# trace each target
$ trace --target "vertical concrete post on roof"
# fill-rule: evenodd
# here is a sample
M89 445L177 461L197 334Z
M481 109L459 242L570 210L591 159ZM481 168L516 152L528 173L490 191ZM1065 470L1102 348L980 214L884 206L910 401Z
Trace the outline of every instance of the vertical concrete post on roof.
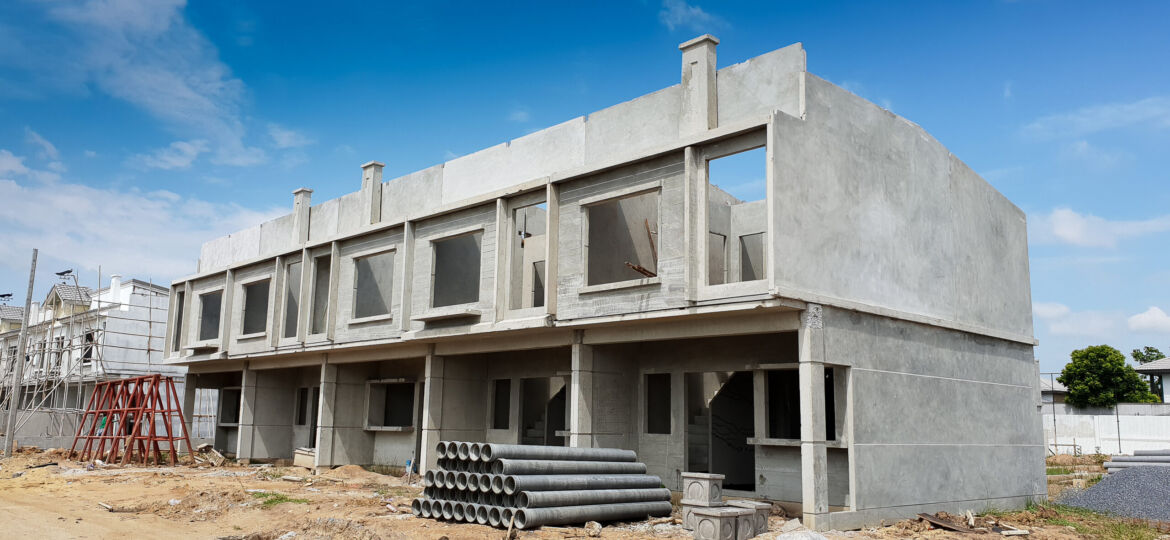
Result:
M362 165L361 206L363 213L362 225L377 223L381 220L382 179L383 163L376 161L371 161Z
M435 453L435 446L441 439L444 385L444 357L435 355L433 343L429 348L425 361L424 376L423 409L421 444L420 471L436 467L438 457Z
M239 416L237 427L237 460L250 460L254 454L254 433L255 411L257 404L257 375L255 371L251 370L249 365L245 361L241 376L241 384Z
M308 188L303 187L293 191L294 199L294 207L293 211L294 221L295 241L298 246L307 243L309 238L309 233L311 198L312 190Z
M328 354L323 354L320 377L320 394L318 416L318 426L315 462L315 467L330 466L336 464L334 457L335 423L335 413L338 375L339 367L328 363Z
M594 380L593 365L593 351L592 346L583 343L583 331L576 330L573 337L571 355L570 434L570 447L593 447L593 430L592 413Z
M702 132L717 127L718 123L716 67L716 50L719 40L710 34L705 34L680 44L679 48L682 52L682 74L681 79L682 95L679 122L680 135L688 135Z
M808 304L801 316L801 324L798 332L799 348L799 373L802 492L803 522L812 530L828 526L828 470L827 463L825 397L824 381L825 375L823 312L822 305Z

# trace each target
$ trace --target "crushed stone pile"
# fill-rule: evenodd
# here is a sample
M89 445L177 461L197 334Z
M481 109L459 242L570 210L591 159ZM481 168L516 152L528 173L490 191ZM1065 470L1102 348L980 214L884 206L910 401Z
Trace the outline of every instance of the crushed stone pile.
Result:
M1123 469L1106 476L1093 486L1087 489L1068 492L1059 502L1064 504L1119 516L1166 522L1170 522L1170 467L1141 466Z

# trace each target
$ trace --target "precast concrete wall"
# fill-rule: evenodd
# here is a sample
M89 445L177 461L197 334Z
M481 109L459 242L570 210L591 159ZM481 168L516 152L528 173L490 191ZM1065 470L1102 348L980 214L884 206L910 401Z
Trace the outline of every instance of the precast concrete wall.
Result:
M1079 409L1067 404L1043 404L1042 409L1042 422L1048 452L1062 454L1089 454L1093 453L1112 454L1132 454L1136 450L1161 450L1170 449L1170 404L1130 404L1118 404L1116 409L1091 408Z
M852 409L851 463L854 486L852 516L843 516L842 526L925 511L1020 507L1028 500L1046 497L1045 458L1039 410L1038 371L1029 345L855 312L825 308L823 317L825 362L849 366Z
M805 118L777 115L771 143L776 162L774 214L775 282L782 295L830 303L844 301L968 325L1031 339L1032 327L1025 214L971 170L920 127L813 75L807 75Z

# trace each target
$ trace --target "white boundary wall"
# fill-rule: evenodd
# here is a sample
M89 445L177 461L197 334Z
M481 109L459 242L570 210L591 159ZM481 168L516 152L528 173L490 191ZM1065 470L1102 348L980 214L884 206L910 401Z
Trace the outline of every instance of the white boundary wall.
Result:
M1066 404L1044 403L1041 409L1046 442L1049 453L1073 454L1079 449L1079 453L1130 454L1137 450L1170 449L1170 404L1119 404L1115 410L1099 408L1079 409Z

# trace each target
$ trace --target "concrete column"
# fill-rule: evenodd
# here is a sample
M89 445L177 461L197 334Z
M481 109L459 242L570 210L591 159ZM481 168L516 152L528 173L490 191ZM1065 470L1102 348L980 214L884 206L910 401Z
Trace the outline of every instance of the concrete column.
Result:
M441 439L444 384L444 357L434 355L433 344L426 358L424 372L423 419L421 442L420 470L437 467L437 457L435 453L435 446Z
M570 437L569 446L576 447L593 447L593 426L592 415L594 378L593 365L593 351L592 346L581 343L582 331L576 331L572 347L570 399Z
M401 273L402 277L398 288L396 292L399 300L399 326L402 332L409 332L411 328L412 281L414 260L415 228L414 222L406 221L404 226L402 247L399 252Z
M294 207L293 211L294 219L294 227L295 241L297 245L302 245L308 242L310 227L310 216L311 198L312 190L307 188L302 187L294 191Z
M559 211L560 187L556 184L549 183L546 188L547 212L546 223L545 306L547 314L555 316L557 310L559 255Z
M315 467L330 466L335 465L333 446L335 438L335 416L338 374L339 366L328 364L327 357L321 364L319 408L318 413L317 449Z
M194 424L196 397L198 374L189 373L184 377L183 384L183 400L181 413L184 421L186 423L188 434L194 434ZM211 438L214 439L214 431Z
M235 287L235 271L228 269L225 275L225 282L221 300L220 331L220 354L226 355L229 349L232 329L233 309L233 302Z
M242 371L241 384L241 399L237 438L237 459L250 460L254 454L254 434L255 428L254 421L257 402L257 377L256 372L252 370L245 363L245 367Z
M804 524L810 528L815 529L828 525L828 480L824 378L823 335L822 306L814 304L809 304L801 316L801 326L798 332L799 348L799 373L801 428L802 498Z
M681 79L682 95L679 127L680 135L688 135L703 132L718 126L716 71L716 50L719 40L708 33L680 44L679 48L682 52L682 75Z
M363 225L376 223L381 221L382 175L384 164L376 161L371 161L362 165L362 180L361 197L363 217Z

